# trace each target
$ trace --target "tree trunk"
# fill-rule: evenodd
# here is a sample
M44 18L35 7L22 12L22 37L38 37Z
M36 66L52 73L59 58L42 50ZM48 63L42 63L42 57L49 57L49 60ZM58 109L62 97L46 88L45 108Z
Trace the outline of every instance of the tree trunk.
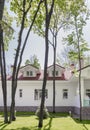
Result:
M10 110L10 116L9 121L11 124L11 122L16 120L15 113L15 93L13 89L12 94L12 100Z
M81 59L80 46L79 34L78 30L79 32L77 22L77 17L75 15L75 23L76 33L78 46L78 55L79 67L80 71L79 72L79 92L80 106L80 121L82 121L82 105L81 92Z
M55 96L56 97L55 84L56 71L56 66L55 68L56 62L56 53L57 41L57 36L56 34L54 38L55 42L55 43L53 47L54 55L53 68L54 66L53 73L54 71L53 76L53 113L55 113L55 98L56 100Z
M45 33L45 48L46 46L45 51L45 56L44 71L44 75L42 89L42 95L40 109L39 123L38 126L39 127L41 128L43 125L43 112L45 101L45 93L47 78L47 72L48 58L49 44L48 40L49 26L52 13L53 12L54 0L52 0L51 8L49 12L48 11L48 7L47 3L48 5L47 0L45 2L46 15L45 26L46 24Z
M55 65L56 57L56 49L57 48L53 47L54 52L54 56L53 69L53 113L55 113L55 81L56 69Z
M6 81L7 83L6 78L6 68L5 57L5 53L3 39L3 31L4 30L0 29L0 37L1 35L0 42L0 59L1 71L1 75L2 87L3 97L4 111L4 122L7 123L8 123L8 118L7 105L7 85ZM1 29L1 25L0 27Z
M5 53L3 39L3 31L0 23L0 59L1 73L2 86L3 98L4 112L4 123L8 123L8 119L7 104L7 84L6 81L7 83L6 78L6 68L5 57ZM0 20L2 20L4 7L5 0L2 0L0 3Z

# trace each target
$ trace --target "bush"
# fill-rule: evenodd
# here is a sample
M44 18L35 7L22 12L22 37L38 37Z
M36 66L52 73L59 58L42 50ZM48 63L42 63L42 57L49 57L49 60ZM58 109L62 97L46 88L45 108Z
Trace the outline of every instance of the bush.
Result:
M46 107L44 107L43 112L43 119L45 119L49 117L49 113ZM40 116L40 106L36 111L35 115L38 117Z

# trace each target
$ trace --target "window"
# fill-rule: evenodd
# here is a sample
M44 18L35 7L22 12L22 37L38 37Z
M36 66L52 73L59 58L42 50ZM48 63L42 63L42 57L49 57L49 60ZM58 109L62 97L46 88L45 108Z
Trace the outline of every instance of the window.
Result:
M90 89L86 89L86 97L87 95L90 99Z
M31 71L27 71L27 76L33 76L33 72Z
M56 71L56 76L58 76L58 71Z
M55 71L55 76L58 76L58 71ZM54 76L54 71L52 71L52 76Z
M42 90L40 89L35 89L34 94L34 99L36 100L40 100L42 95ZM48 90L46 88L45 93L45 97L48 98Z
M22 89L19 89L19 96L21 99L22 95Z
M29 71L27 71L27 76L29 76Z
M33 76L33 73L34 72L30 71L30 76Z
M68 97L68 89L63 89L63 99L67 99Z

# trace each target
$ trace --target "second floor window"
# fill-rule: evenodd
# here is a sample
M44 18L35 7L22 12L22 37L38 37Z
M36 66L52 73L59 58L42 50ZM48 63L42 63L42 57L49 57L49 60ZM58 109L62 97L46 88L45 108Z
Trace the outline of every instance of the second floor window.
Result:
M58 71L55 71L55 76L58 76ZM54 71L52 71L52 76L54 76Z
M33 76L33 71L27 71L27 76Z
M30 71L30 76L33 76L33 73L34 72Z
M27 76L29 76L29 71L27 71Z
M56 71L56 76L58 76L58 71Z

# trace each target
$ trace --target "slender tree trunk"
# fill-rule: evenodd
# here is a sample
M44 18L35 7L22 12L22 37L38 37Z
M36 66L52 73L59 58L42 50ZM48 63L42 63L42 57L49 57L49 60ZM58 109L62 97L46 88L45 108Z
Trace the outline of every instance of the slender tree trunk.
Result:
M54 67L53 72L53 113L55 113L55 101L56 97L55 99L56 95L55 88L55 83L56 71L56 66L55 68L56 62L56 53L57 41L57 36L55 36L54 39L55 39L55 43L53 47L54 56L53 67Z
M44 75L42 89L42 95L40 109L39 123L38 126L39 127L41 128L43 125L43 112L45 101L45 93L47 78L47 72L48 58L49 44L48 40L49 26L52 13L53 12L54 0L52 0L52 2L50 12L48 12L48 5L47 0L45 2L46 17L45 24L46 25L45 32L45 48L46 46L45 51L45 56L44 71Z
M54 56L53 69L53 113L55 113L55 76L56 72L55 63L55 47L53 47L54 52Z
M6 81L7 83L6 78L6 72L5 59L4 48L4 44L2 43L0 47L0 61L1 69L1 73L2 87L3 97L4 111L4 122L7 123L8 123L8 118L7 105L7 85ZM2 33L2 37L1 40L3 37L3 30ZM3 40L2 41L3 43Z
M1 33L1 37L0 44L1 42L0 47L0 61L1 69L1 73L2 87L3 96L4 110L4 122L7 123L8 121L7 107L7 86L6 81L7 83L6 78L6 70L5 57L5 53L3 41L3 30L2 29L0 35Z
M81 92L81 58L80 47L80 43L78 30L77 21L77 17L75 15L75 23L76 33L78 45L78 55L79 67L80 71L79 72L79 92L80 106L80 121L82 121L82 105Z
M42 90L42 96L40 108L40 116L39 123L39 127L42 127L43 125L43 112L45 101L45 91L47 78L47 71L48 57L48 44L46 45L45 58L44 71L44 76ZM47 39L46 40L47 42Z
M49 25L48 24L48 20L46 23L45 37L45 46L46 44L45 48L46 46L45 51L45 57L44 70L44 76L43 80L42 93L41 103L40 108L40 112L39 125L37 126L42 127L43 125L43 110L45 102L45 91L47 79L47 72L48 58L48 53L49 49L48 40L48 29Z
M4 111L4 123L8 123L8 119L7 104L7 88L6 73L6 68L5 57L5 53L3 39L3 31L0 23L0 61L1 73L2 87L3 97ZM4 0L0 2L0 20L2 20L4 7L5 0Z

